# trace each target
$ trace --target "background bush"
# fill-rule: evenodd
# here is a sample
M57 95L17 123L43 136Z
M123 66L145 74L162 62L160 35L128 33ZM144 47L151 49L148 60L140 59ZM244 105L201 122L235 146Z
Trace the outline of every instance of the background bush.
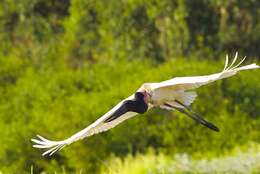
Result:
M2 0L0 4L0 135L0 171L7 173L26 173L33 166L35 173L46 171L50 173L62 171L73 172L82 170L93 173L98 172L105 159L112 154L122 158L128 154L145 153L149 147L164 154L186 153L197 156L219 156L237 146L245 145L249 142L259 142L259 124L260 96L259 71L243 72L238 76L209 85L198 90L199 96L193 106L194 110L220 127L221 133L215 133L195 123L181 114L157 109L129 120L108 132L97 135L69 146L51 158L39 156L43 151L33 149L30 139L39 133L53 139L63 139L82 129L106 112L119 101L130 95L144 82L151 82L164 80L177 76L201 75L218 72L224 67L224 53L233 53L238 50L241 56L249 56L247 63L255 62L259 58L260 34L260 4L257 0L243 1L202 0L194 2L181 0L171 1L138 1L134 0L122 1L96 1L66 0L58 1L50 0L18 1Z

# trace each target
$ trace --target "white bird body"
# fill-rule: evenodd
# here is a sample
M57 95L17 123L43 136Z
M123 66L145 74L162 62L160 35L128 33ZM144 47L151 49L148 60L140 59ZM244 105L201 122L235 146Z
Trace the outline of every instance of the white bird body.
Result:
M195 116L193 112L189 107L194 100L197 96L196 92L192 90L206 84L225 78L235 75L238 72L242 70L255 69L260 67L256 64L252 64L240 67L239 66L245 59L241 60L237 65L233 66L237 59L237 52L236 55L230 66L228 68L228 56L226 57L226 61L225 65L224 70L219 73L209 75L188 77L177 77L172 79L157 83L146 83L141 86L134 95L132 95L119 103L108 112L101 117L93 123L84 129L65 140L61 141L51 141L44 138L38 135L38 139L32 139L33 143L37 143L32 147L50 149L43 153L43 156L47 154L51 155L65 146L84 138L98 133L106 131L114 127L125 120L131 118L139 113L143 113L153 107L160 107L166 109L175 109L187 115L202 124L214 130L218 131L218 129L212 124L202 119L195 114ZM186 107L191 113L184 110ZM142 107L139 105L143 105ZM136 110L135 112L132 110Z
M193 102L197 95L195 91L187 91L180 89L174 90L176 89L166 88L163 88L159 89L151 90L153 91L151 94L150 103L154 106L160 106L164 104L165 103L176 103L176 106L181 107L180 105L173 101L176 100L180 101L184 104L188 106Z

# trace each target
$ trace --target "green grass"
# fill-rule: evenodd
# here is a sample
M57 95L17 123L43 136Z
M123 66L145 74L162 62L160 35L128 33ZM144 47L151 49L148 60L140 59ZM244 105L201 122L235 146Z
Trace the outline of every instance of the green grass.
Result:
M230 153L231 154L220 157L212 158L210 159L206 157L199 159L194 159L189 155L185 153L181 154L177 154L173 156L169 156L161 153L157 154L151 150L146 154L138 154L134 156L130 155L122 159L114 156L109 159L103 166L101 174L141 174L160 174L193 173L243 173L247 174L252 173L260 173L260 146L255 144L251 144L246 147L238 148L233 149Z
M204 173L227 174L225 173L236 174L240 173L243 174L256 174L260 173L260 144L251 143L243 147L235 148L223 156L213 158L209 158L205 157L203 158L195 159L186 153L178 154L172 156L161 153L156 153L151 147L146 154L127 155L126 157L122 158L117 157L113 155L108 159L102 161L100 174L193 174ZM42 172L41 174L80 174L89 173L81 169L74 172L65 171L67 170L63 167L60 172ZM33 166L32 165L30 173L34 174ZM205 154L206 157L208 154Z

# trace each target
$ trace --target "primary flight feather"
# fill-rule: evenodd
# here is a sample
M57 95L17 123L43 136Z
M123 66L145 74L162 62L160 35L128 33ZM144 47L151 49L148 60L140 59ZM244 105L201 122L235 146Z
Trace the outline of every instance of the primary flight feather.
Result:
M114 127L125 120L130 118L138 114L142 114L144 113L153 107L160 107L164 109L172 110L176 110L188 116L196 121L201 124L215 131L219 131L219 129L213 124L205 120L199 116L191 109L190 105L195 99L197 95L194 89L212 82L235 75L238 72L242 70L256 69L260 67L254 63L246 66L238 67L242 64L246 57L243 58L239 63L235 64L238 58L238 54L237 52L231 64L229 66L229 58L227 54L225 64L223 71L214 74L202 76L184 77L178 77L165 81L157 83L145 83L138 89L136 93L125 99L119 103L115 106L109 111L89 126L68 138L62 141L51 141L37 134L38 139L30 139L35 143L32 147L47 149L42 155L46 155L49 154L50 156L67 145L79 140L93 135L102 132L106 131Z

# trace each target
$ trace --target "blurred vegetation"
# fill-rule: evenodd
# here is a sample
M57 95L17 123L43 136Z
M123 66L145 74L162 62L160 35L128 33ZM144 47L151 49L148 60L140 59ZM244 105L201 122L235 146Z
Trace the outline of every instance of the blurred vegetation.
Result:
M137 174L152 173L156 174L191 173L201 174L206 173L213 173L217 174L226 173L232 174L243 173L259 173L260 169L259 159L260 161L259 145L249 143L244 147L250 148L246 150L242 148L236 149L236 148L223 157L219 157L212 159L208 159L206 156L202 159L193 159L187 153L171 155L166 155L162 153L156 153L150 148L146 154L127 155L123 160L115 156L111 156L110 159L106 160L102 166L101 173L106 174L130 174L134 173Z
M164 80L177 76L200 75L217 72L223 68L224 53L233 53L237 50L243 55L247 55L250 63L259 60L260 36L260 1L254 0L241 1L237 0L202 0L196 1L174 0L152 1L134 0L90 0L86 1L80 0L1 0L0 5L0 140L0 170L4 173L27 173L33 166L34 174L44 171L48 173L61 172L66 169L67 173L83 171L87 173L99 173L105 160L112 156L128 159L127 154L145 153L151 148L155 153L171 155L178 153L186 153L196 158L206 156L210 158L221 156L237 146L242 146L250 142L260 143L260 96L259 71L243 72L238 76L203 87L198 90L199 96L193 106L196 111L220 127L221 133L215 133L195 123L181 114L156 109L127 121L108 132L97 135L67 147L53 157L42 157L40 150L33 149L30 139L39 133L54 140L63 139L84 128L107 111L119 101L130 95L144 82L151 82Z

